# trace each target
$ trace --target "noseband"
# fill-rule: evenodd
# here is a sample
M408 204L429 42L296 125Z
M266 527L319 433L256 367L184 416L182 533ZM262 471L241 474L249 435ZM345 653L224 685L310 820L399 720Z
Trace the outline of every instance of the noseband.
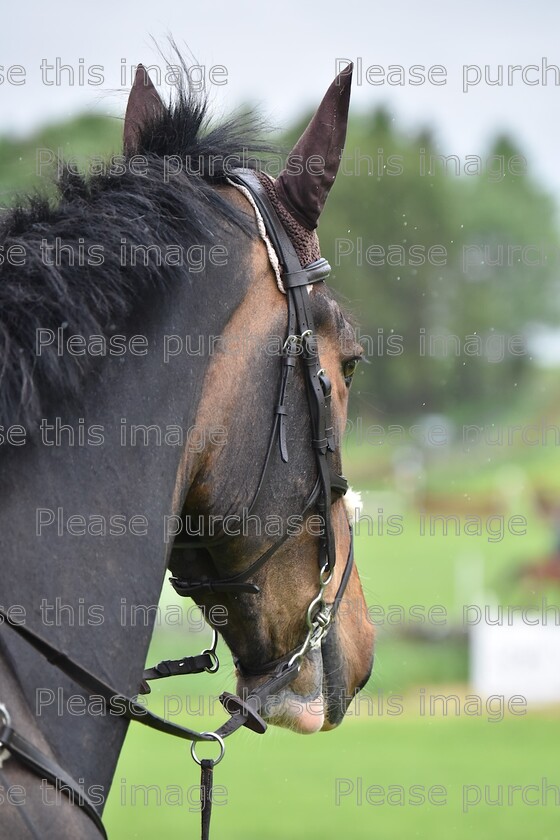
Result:
M353 565L353 534L350 526L350 545L346 566L332 605L326 603L325 592L334 575L336 552L331 509L333 496L340 497L347 492L347 480L332 469L328 455L336 450L331 417L331 385L325 370L321 368L308 290L308 285L324 281L331 270L326 260L320 259L302 268L294 247L254 171L239 169L229 179L248 189L263 218L267 232L282 265L288 308L287 334L282 353L282 370L278 400L265 460L249 512L254 508L264 485L276 440L284 463L288 460L286 437L286 398L289 382L299 356L302 362L318 476L301 512L304 518L315 507L322 520L318 559L319 590L306 610L306 635L300 645L280 658L255 668L236 662L239 672L250 676L271 675L244 699L223 691L219 699L231 717L215 732L199 732L158 717L134 699L121 694L29 627L19 624L0 608L0 619L52 664L92 695L100 695L113 713L190 742L193 756L201 766L201 801L202 839L208 838L211 808L212 770L224 755L224 739L243 726L261 734L268 728L260 713L261 707L271 695L289 685L298 674L305 654L321 645L331 626L349 580ZM8 709L0 702L0 765L11 758L63 790L94 822L102 836L107 837L96 807L77 781L14 729ZM234 592L259 593L259 587L249 579L268 561L291 535L286 532L243 572L228 578L196 581L170 578L178 595L185 596ZM217 636L214 632L214 641L210 649L196 656L162 662L144 672L143 693L150 691L146 681L171 676L217 670L218 664L215 648ZM218 760L198 759L194 750L196 742L219 742L221 752ZM174 548L186 547L176 542Z
M249 191L262 216L268 236L283 267L282 280L286 293L288 311L287 334L282 353L282 372L274 419L264 463L248 513L253 511L261 494L271 461L271 456L277 439L282 460L288 462L286 438L286 400L289 382L298 357L301 357L311 424L312 443L318 472L317 480L306 501L301 515L302 519L315 507L322 521L321 534L319 538L319 589L306 611L306 636L301 644L281 657L255 668L234 660L238 671L243 676L261 676L296 666L299 672L303 658L310 650L318 647L328 633L349 580L353 564L353 534L350 526L350 545L346 566L333 603L326 604L325 593L334 575L336 552L331 509L333 501L346 493L348 486L346 478L335 471L329 461L329 453L335 453L335 444L331 404L331 383L320 363L317 340L309 297L309 285L325 281L330 272L330 265L323 257L303 268L293 245L255 171L238 169L228 179ZM291 535L285 533L244 571L227 578L195 580L171 577L171 583L179 596L190 597L207 594L240 592L258 595L260 587L249 579L270 560ZM208 546L224 541L223 536L209 543L175 543L174 549Z

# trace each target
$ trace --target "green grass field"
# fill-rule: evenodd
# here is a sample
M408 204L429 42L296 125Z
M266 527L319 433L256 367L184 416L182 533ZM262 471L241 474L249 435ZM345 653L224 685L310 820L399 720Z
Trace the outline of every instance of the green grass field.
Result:
M560 821L560 789L548 791L548 803L536 789L528 795L536 804L523 804L518 786L547 784L560 786L557 746L551 736L559 721L542 716L511 718L490 724L486 719L422 718L408 714L400 717L351 717L335 732L307 738L273 730L261 737L243 731L229 741L226 756L215 772L215 783L223 786L213 810L213 836L222 840L283 840L288 837L321 840L335 838L449 840L496 840L556 840ZM199 817L195 807L198 774L185 745L132 727L118 767L105 818L110 837L116 840L197 837ZM440 804L397 804L402 796L408 802L412 785L421 785L426 797L431 786L442 785ZM149 793L138 787L135 806L129 804L135 785L156 785ZM367 793L373 784L383 787L377 790Z

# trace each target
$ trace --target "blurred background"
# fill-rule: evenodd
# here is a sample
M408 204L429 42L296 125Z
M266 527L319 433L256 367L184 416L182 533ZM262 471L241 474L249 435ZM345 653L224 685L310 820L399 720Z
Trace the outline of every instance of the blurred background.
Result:
M85 162L89 156L119 153L131 64L166 65L151 37L168 56L167 35L193 51L192 63L227 69L227 83L207 86L217 119L233 108L260 106L285 149L296 140L344 58L357 64L344 164L320 224L321 249L333 267L331 284L352 315L368 361L355 375L344 452L344 471L363 498L363 517L357 527L357 561L377 634L376 663L372 679L338 731L308 739L275 730L260 739L243 730L231 743L216 780L227 788L227 804L213 809L216 838L431 838L551 838L557 836L560 783L557 754L560 707L560 322L559 219L560 52L557 45L560 11L546 2L456 3L287 3L270 10L249 2L186 4L167 13L141 1L117 6L103 1L80 11L70 3L16 10L0 34L2 123L0 127L0 202L7 208L18 193L50 188L48 178L36 176L37 147ZM131 726L105 814L112 839L196 836L195 769L184 745ZM149 706L160 713L171 691L202 729L217 724L207 701L235 684L227 650L220 650L224 665L219 675L153 688ZM164 593L149 662L197 652L210 638L194 619L174 627L164 620L171 595ZM445 803L413 801L411 787L444 786ZM24 66L25 78L15 72L7 83L7 68ZM171 93L162 76L160 92Z

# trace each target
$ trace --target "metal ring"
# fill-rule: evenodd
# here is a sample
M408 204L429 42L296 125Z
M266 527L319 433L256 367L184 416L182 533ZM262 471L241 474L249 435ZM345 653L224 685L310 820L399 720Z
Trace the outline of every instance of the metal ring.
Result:
M326 587L332 581L334 574L334 570L326 565L319 572L320 583L322 587ZM327 577L323 577L324 573L326 573Z
M222 759L224 755L225 751L225 746L223 738L215 732L203 732L202 735L207 735L220 744L220 754L218 758L214 760L214 765L217 765ZM196 746L197 742L193 741L191 744L191 755L195 762L199 765L201 765L201 761L196 754Z
M289 668L297 661L295 660L300 660L298 664L298 674L301 669L301 660L307 651L308 642L311 635L308 632L308 636L301 648L296 651L289 660L287 666Z
M216 653L216 649L218 641L218 634L215 628L212 627L213 636L212 637L212 642L209 648L202 651L202 655L208 654L213 660L213 662L211 666L204 669L207 673L215 673L219 668L219 659Z
M218 671L220 665L218 656L214 650L205 650L203 653L208 655L214 660L212 665L203 669L208 673L214 673Z
M315 628L315 614L315 608L319 605L324 604L322 591L312 600L307 609L306 615L306 619L307 625L310 631L313 632Z

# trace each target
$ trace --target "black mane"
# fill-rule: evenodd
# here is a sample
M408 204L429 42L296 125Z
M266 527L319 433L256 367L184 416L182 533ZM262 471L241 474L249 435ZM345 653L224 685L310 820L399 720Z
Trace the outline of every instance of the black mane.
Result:
M256 166L254 155L269 149L265 144L255 144L254 135L262 128L252 115L236 117L216 127L209 126L207 97L182 88L162 116L140 134L138 154L146 156L148 168L146 177L129 172L82 177L66 173L57 184L58 199L54 207L45 196L32 196L5 215L0 226L0 244L6 257L8 247L20 244L25 250L25 265L0 264L0 426L21 423L32 429L52 396L63 399L78 393L89 366L87 356L58 356L55 347L45 348L39 358L35 351L36 329L65 329L67 335L109 335L122 331L144 294L157 287L160 292L171 287L183 269L149 261L149 265L121 266L119 257L122 238L130 245L180 246L186 251L190 245L211 243L219 227L234 224L251 235L247 217L227 202L215 188L234 166ZM39 246L44 237L52 244L58 236L63 244L72 246L77 260L79 243L102 246L104 260L101 265L70 266L65 258L60 266L45 266ZM163 156L176 155L189 163L189 174L182 173L165 183Z

